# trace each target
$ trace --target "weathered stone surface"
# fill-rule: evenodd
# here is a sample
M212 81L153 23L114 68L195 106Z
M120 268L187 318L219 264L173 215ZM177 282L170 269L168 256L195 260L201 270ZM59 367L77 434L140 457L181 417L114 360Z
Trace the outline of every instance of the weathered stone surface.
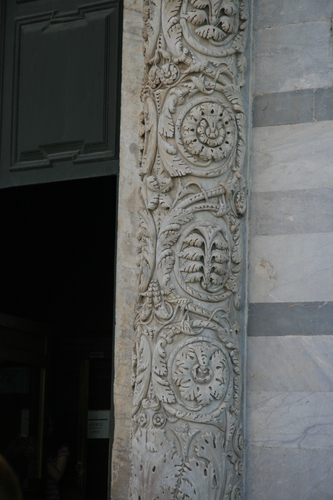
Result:
M136 213L138 209L139 201L137 196L138 182L136 175L138 164L138 122L136 118L140 111L140 105L139 96L143 71L142 41L141 34L142 27L141 2L136 0L126 0L124 13L123 53L121 113L119 197L118 222L116 307L115 354L114 402L115 412L115 421L114 440L112 454L112 500L127 500L129 496L130 456L130 419L132 404L131 377L131 357L133 345L133 323L134 315L133 306L136 296L136 281L137 269L135 261L136 255Z
M253 126L257 127L304 123L316 121L327 121L333 119L333 88L320 88L318 89L309 89L285 92L272 93L255 96L253 103Z
M241 275L243 258L241 220L246 208L243 166L246 149L245 110L241 93L246 65L244 53L248 24L247 1L224 0L211 2L168 0L143 0L144 75L141 94L142 111L138 117L140 177L137 265L139 269L138 296L135 306L133 368L132 451L131 497L136 500L151 500L161 498L240 499L242 495L242 374L240 344Z
M333 466L331 450L313 450L277 448L261 448L250 446L247 450L247 482L246 486L247 500L331 500L333 488Z
M323 450L333 450L333 392L265 392L252 392L248 401L247 426L247 442L249 446L277 448L287 448Z
M273 392L278 391L291 392L295 391L310 392L333 392L333 336L325 336L303 337L299 336L277 337L252 337L248 339L247 362L247 389L250 393L264 391Z
M304 189L333 188L332 161L332 150L333 122L324 122L307 124L257 128L253 130L251 169L251 192L282 191Z
M333 350L333 293L332 144L333 130L332 87L333 75L331 2L324 0L254 0L253 65L253 128L250 179L251 194L250 207L249 306L247 353L247 411L246 500L333 500L332 460L333 452L333 377L332 372Z
M328 20L331 15L332 6L329 0L302 0L254 0L254 28L269 27L288 24L303 23L311 21Z
M333 233L318 233L316 234L279 235L273 236L256 236L252 238L252 243L250 247L249 302L296 302L333 301L333 275L331 271L333 267Z
M332 43L331 39L330 22L328 18L326 21L322 21L260 29L254 33L254 55L255 75L254 94L262 94L294 90L328 87L332 85L333 74Z
M251 303L249 304L248 319L248 336L256 337L259 336L280 336L299 335L308 336L333 335L333 302L315 302Z
M253 102L253 127L273 126L299 123L312 122L314 117L314 92L311 88L306 90L273 93L256 96Z
M261 193L253 193L250 204L251 210L251 226L253 235L262 235L312 233L326 233L333 232L333 189L324 188L324 189L278 191Z
M326 120L333 120L333 88L332 87L328 88L317 89L315 92L315 119L319 121Z

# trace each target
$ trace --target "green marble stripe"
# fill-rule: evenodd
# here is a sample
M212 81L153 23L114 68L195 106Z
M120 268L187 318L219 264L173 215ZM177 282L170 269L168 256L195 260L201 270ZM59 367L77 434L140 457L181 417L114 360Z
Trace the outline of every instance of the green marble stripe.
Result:
M253 104L253 127L275 126L291 124L306 123L316 121L320 121L333 120L333 88L321 88L319 89L309 89L294 91L272 93L255 96Z
M333 301L329 302L306 302L284 303L249 303L248 328L248 336L277 336L300 335L304 336L319 335L333 335Z

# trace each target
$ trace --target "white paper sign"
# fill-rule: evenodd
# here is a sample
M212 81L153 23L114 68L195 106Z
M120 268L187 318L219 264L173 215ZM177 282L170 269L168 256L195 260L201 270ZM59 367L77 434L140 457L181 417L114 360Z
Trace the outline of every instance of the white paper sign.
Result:
M88 411L87 439L108 439L109 437L110 412L111 410L92 410L94 411Z

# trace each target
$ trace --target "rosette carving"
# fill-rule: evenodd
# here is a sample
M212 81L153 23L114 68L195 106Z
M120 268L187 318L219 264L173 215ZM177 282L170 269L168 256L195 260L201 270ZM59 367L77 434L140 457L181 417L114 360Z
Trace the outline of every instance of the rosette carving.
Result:
M181 348L175 358L172 371L172 377L174 384L178 389L181 398L185 401L188 407L192 401L195 409L209 406L212 402L224 400L229 384L229 368L227 359L222 350L206 341L190 341Z
M185 150L190 154L206 161L212 160L217 161L229 156L235 141L235 124L231 114L218 103L209 101L196 104L191 108L184 118L181 125L183 142Z
M190 174L200 177L211 177L225 173L235 161L237 153L242 154L242 150L244 138L244 120L239 109L236 115L232 104L227 99L219 97L215 94L208 97L199 92L200 82L194 81L192 93L196 96L190 98L188 86L180 89L180 93L174 90L170 91L166 99L160 116L158 129L159 133L157 150L163 166L172 177ZM231 97L235 97L232 92Z
M246 39L247 17L245 0L144 0L144 46L145 68L141 97L143 104L139 128L141 203L138 237L138 296L134 326L136 334L133 359L133 439L131 496L136 500L175 499L239 500L242 496L242 432L241 428L242 380L239 315L241 304L242 239L241 218L246 209L245 182L242 172L245 153L245 115L241 92L246 64L243 53Z
M237 138L237 128L235 119L233 113L217 99L201 97L193 100L183 108L178 117L176 125L176 141L181 154L185 158L195 166L203 168L192 173L206 175L205 169L214 169L218 166L227 165L227 162L235 151L235 147Z

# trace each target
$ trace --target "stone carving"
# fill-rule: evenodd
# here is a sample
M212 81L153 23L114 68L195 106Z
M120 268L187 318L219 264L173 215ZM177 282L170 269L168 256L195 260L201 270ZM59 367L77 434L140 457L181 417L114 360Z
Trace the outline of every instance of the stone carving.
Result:
M245 183L242 173L245 151L245 117L241 93L246 65L243 53L246 41L247 13L245 0L143 0L145 70L141 96L144 109L140 117L140 190L141 206L138 236L138 296L134 326L136 334L133 357L132 466L131 497L136 500L173 499L196 499L237 500L242 498L242 437L241 422L242 376L238 317L241 306L240 290L243 254L241 232L241 218L245 211Z
M205 341L193 342L183 344L179 353L176 357L172 376L174 384L178 386L181 398L187 402L186 406L191 407L189 402L194 401L193 408L205 407L214 401L224 399L227 390L229 379L229 372L227 360L220 349Z
M190 108L183 111L183 116L179 117L177 122L178 140L178 144L183 143L184 151L183 156L187 153L192 156L194 161L202 161L208 163L212 160L216 162L230 156L235 142L236 128L232 115L224 108L220 102L201 98L194 102L190 103Z
M184 288L184 284L192 283L186 287L186 291L193 296L198 296L202 300L212 301L212 297L224 289L225 296L225 286L230 273L231 263L231 257L230 244L228 240L229 233L226 225L214 225L207 221L200 221L199 224L195 223L188 228L180 242L180 249L178 256L176 270L176 276L180 285ZM196 282L198 284L195 289Z

